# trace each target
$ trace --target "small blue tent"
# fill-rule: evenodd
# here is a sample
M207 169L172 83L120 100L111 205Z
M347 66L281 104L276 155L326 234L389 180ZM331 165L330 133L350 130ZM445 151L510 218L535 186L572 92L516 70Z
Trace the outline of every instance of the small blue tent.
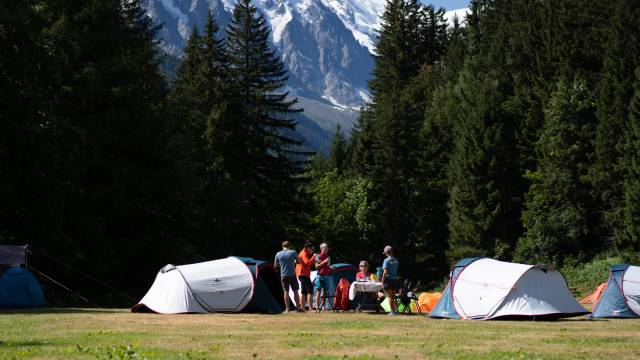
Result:
M340 280L344 277L351 283L355 281L356 275L356 269L353 265L344 263L339 263L330 266L331 270L330 279L329 283L327 284L328 290L328 296L332 297L335 295L338 284ZM327 300L326 309L330 310L333 309L333 303Z
M20 266L26 264L26 259L27 245L0 245L0 308L31 308L44 306L46 303L41 285L29 270Z
M31 308L44 306L46 303L41 285L29 270L19 267L13 267L5 270L0 276L0 308Z
M595 318L636 318L640 317L640 267L632 266L625 264L616 264L611 266L609 279L600 299L596 305L590 317Z

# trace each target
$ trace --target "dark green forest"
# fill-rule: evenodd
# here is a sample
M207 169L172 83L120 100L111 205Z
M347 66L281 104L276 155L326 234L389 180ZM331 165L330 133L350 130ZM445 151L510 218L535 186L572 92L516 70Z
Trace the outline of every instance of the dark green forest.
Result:
M548 262L562 268L607 254L638 262L640 241L640 0L480 0L472 1L467 19L448 27L443 11L413 0L389 0L382 18L370 87L373 100L362 108L358 124L350 135L337 127L328 156L311 153L295 134L295 114L303 110L284 89L288 71L269 44L269 25L249 0L238 0L230 25L220 30L210 14L203 29L193 29L172 81L161 71L167 59L158 47L160 25L152 23L136 1L104 0L25 0L0 3L0 243L32 245L31 264L102 305L131 304L131 299L79 276L75 269L136 297L143 294L162 265L196 262L236 255L271 260L282 241L330 243L333 262L381 261L384 244L395 247L402 276L423 280L428 288L439 285L453 263L463 257L481 256L526 263Z

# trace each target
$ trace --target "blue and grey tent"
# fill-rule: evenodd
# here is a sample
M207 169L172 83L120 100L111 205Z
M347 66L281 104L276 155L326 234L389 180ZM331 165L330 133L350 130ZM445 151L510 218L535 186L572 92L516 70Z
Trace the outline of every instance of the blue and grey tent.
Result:
M575 299L569 290L565 279L560 272L547 265L530 265L504 262L487 258L470 258L459 261L451 271L449 283L445 289L440 300L429 316L436 318L467 319L484 320L502 318L555 318L581 315L588 313Z
M445 288L442 293L442 297L430 313L430 317L439 318L460 319L460 317L455 309L453 305L452 290L452 285L457 279L461 271L468 265L479 258L466 258L457 262L450 273L449 280Z
M281 313L284 309L284 302L283 293L278 275L271 264L263 261L240 257L228 257L228 258L200 263L177 266L169 264L159 271L153 284L147 293L140 302L132 307L131 312L184 313L241 312Z
M609 278L605 288L591 315L592 318L636 318L640 317L640 267L626 264L611 265Z
M32 308L45 306L46 302L41 285L31 272L22 266L26 264L26 246L6 245L0 245L0 308Z
M344 277L351 283L355 281L356 275L356 269L353 265L344 263L339 263L330 266L331 270L330 280L327 285L328 289L328 296L331 297L335 296L336 291L339 281ZM326 309L333 310L333 301L327 301L326 305Z

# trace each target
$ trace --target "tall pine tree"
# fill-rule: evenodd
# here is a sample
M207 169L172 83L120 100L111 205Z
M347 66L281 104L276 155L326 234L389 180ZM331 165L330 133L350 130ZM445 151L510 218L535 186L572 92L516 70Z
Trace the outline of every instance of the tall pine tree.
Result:
M468 63L462 73L458 85L460 104L454 124L454 136L455 140L449 166L449 227L450 235L448 257L452 262L464 257L477 256L490 256L500 258L508 258L513 248L513 236L518 233L517 206L514 202L514 194L517 190L513 185L513 180L518 178L518 172L515 156L515 144L513 124L513 115L503 107L505 96L500 82L481 68Z
M230 85L228 64L224 43L218 36L218 27L210 11L205 22L202 37L194 27L185 49L184 54L178 66L172 90L169 97L173 114L173 151L185 170L184 181L191 185L187 191L183 191L184 205L184 222L191 225L192 235L188 241L200 249L199 253L206 258L228 255L231 239L223 235L233 227L233 222L225 218L223 214L239 215L232 212L230 205L226 204L225 173L227 164L232 163L235 152L229 134L237 131L229 120L228 112L231 107L232 100L229 94Z
M623 213L624 201L625 158L628 154L624 141L620 141L630 129L626 126L629 116L629 103L633 94L633 78L636 67L640 65L640 60L637 55L640 51L640 25L637 20L640 16L640 1L617 0L612 2L613 11L610 18L609 25L605 30L603 40L605 42L604 67L598 90L597 106L598 112L598 122L595 140L596 159L590 173L597 201L600 205L598 212L602 214L601 225L601 236L606 244L613 243L621 248L626 248L627 235Z
M242 222L248 226L254 238L249 245L262 253L277 247L280 240L298 236L303 214L299 174L308 154L301 150L301 143L294 139L295 123L291 115L302 110L294 108L298 99L290 99L288 93L280 91L288 79L287 70L269 43L270 30L263 15L259 13L251 0L239 0L234 8L232 20L227 29L227 46L232 77L237 86L234 94L238 107L234 119L243 129L241 141L236 142L237 162L230 168L230 176L241 180L244 201L250 205L251 212Z
M629 250L640 251L640 66L636 70L636 80L634 86L634 94L629 107L629 119L625 139L626 137L625 145L626 151L625 164L623 216L624 222L624 232L619 238L617 247L621 250Z
M526 209L523 213L523 220L526 231L524 236L519 242L515 260L525 262L540 261L551 262L561 266L567 256L578 256L582 252L589 252L594 245L591 229L591 211L592 203L586 177L593 153L592 140L595 123L595 107L591 95L584 82L577 81L570 88L562 82L552 96L546 115L544 127L536 147L538 155L538 171L529 174L532 184L527 196Z
M369 84L373 95L372 102L362 113L356 139L355 156L365 174L373 184L371 194L374 217L373 221L377 237L374 241L378 246L392 243L395 247L405 270L412 271L417 263L423 264L427 257L422 254L417 255L417 249L424 250L424 235L430 231L422 227L426 222L412 220L423 217L424 209L415 197L418 192L417 187L419 182L418 155L420 148L420 131L424 118L424 113L432 88L430 83L417 80L424 67L426 73L441 58L446 42L446 26L442 11L435 11L432 6L425 7L414 0L390 0L386 6L376 49L373 77ZM431 78L427 75L422 80Z

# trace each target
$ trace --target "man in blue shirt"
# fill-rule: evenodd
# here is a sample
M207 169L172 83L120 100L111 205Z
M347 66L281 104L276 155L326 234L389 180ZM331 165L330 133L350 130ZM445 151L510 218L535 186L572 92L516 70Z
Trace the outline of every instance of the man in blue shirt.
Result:
M282 288L284 292L284 299L287 310L291 311L289 293L289 288L291 288L294 295L295 306L298 312L305 312L300 308L298 290L298 281L295 275L295 267L297 262L298 256L294 250L290 250L290 244L287 240L282 243L282 250L275 255L274 266L276 269L280 268Z
M398 272L399 262L393 255L393 250L391 246L387 245L383 250L383 254L387 256L382 265L383 272L381 280L383 285L383 289L389 301L391 311L388 315L397 315L398 313L396 308L396 304L394 300L395 295L399 287Z

